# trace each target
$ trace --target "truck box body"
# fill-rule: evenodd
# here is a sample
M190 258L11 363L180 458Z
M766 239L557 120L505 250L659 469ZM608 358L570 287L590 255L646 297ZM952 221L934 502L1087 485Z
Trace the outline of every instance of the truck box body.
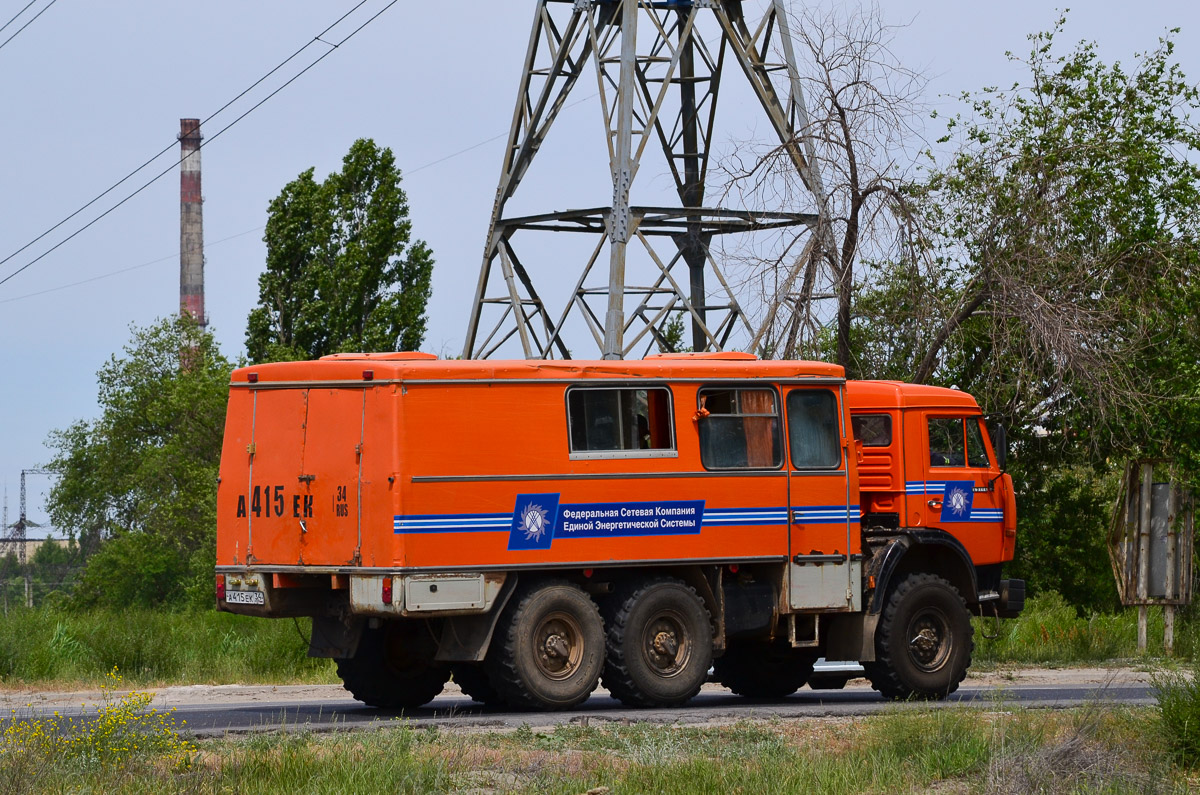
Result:
M831 467L801 470L783 466L783 449L765 451L764 467L707 469L701 460L696 415L702 386L819 390L837 399L845 387L840 368L817 363L769 363L761 384L746 381L743 361L574 362L567 366L521 362L474 363L375 359L265 365L237 372L231 394L225 446L218 506L222 521L218 552L222 564L338 569L458 569L691 560L782 560L794 553L859 555L856 474L840 453ZM571 451L566 390L598 387L662 393L660 448L591 453ZM527 503L542 508L549 526L539 539L513 527ZM845 447L848 416L837 410L838 450Z

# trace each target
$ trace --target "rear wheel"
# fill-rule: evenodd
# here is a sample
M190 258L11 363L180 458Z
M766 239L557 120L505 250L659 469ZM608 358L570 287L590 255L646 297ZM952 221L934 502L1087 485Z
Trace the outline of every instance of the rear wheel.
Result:
M876 661L863 664L874 689L890 699L918 698L923 699L944 698L958 688L970 664L973 647L973 630L964 600L957 590L946 580L931 574L913 574L901 581L890 595L882 613L876 635Z
M391 621L378 628L364 629L355 657L336 660L337 672L345 688L358 700L370 706L391 709L420 707L441 693L450 674L449 666L434 661L436 649L424 622Z
M760 642L734 645L727 649L724 655L714 662L715 678L724 686L736 694L752 698L781 698L792 694L805 684L812 672L815 660L812 652L794 649L785 644Z
M624 587L612 596L606 606L607 654L603 677L604 685L614 697L631 706L673 706L685 703L698 693L706 678L712 659L712 630L708 611L694 589L679 580L662 578Z
M491 683L501 699L514 706L549 709L565 709L576 705L586 699L597 685L604 660L604 630L598 609L589 596L576 586L566 582L553 581L529 586L516 594L500 619L485 666Z

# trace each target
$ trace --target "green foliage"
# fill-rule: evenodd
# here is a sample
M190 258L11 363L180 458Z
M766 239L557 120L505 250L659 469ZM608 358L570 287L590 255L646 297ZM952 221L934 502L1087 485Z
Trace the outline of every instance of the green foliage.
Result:
M77 539L86 556L99 551L96 574L84 575L88 585L82 589L82 603L124 604L122 600L136 594L135 603L152 604L177 591L181 580L199 563L211 574L212 556L198 562L196 552L212 549L215 524L216 486L231 365L220 353L210 333L202 332L188 316L166 319L144 329L135 328L122 357L114 356L98 371L100 417L51 434L48 443L55 453L50 466L59 474L48 498L48 511L55 525ZM118 545L112 551L100 549L109 538ZM117 559L125 553L135 558L126 564Z
M1186 671L1179 670L1160 672L1154 676L1153 685L1159 714L1162 737L1168 750L1177 763L1190 768L1200 767L1200 666L1193 665L1191 669Z
M186 559L169 539L150 533L136 532L116 536L107 541L89 559L74 593L76 603L82 606L103 606L112 608L133 607L149 607L166 604L181 604L179 588L187 573Z
M264 240L267 245L267 266L259 281L259 304L249 315L245 340L251 362L313 358L344 351L416 350L425 336L425 307L431 291L432 253L422 240L410 243L411 226L407 201L391 149L381 149L370 139L356 140L343 161L343 169L316 183L313 169L306 170L271 202Z
M270 620L213 611L197 612L173 612L132 608L122 610L96 609L86 611L12 608L0 624L0 682L57 687L101 684L114 665L131 681L141 683L215 684L241 682L337 682L330 661L307 657L310 620Z
M1089 612L1081 615L1079 609L1056 593L1044 591L1027 601L1024 611L1018 618L997 622L993 619L975 619L975 661L982 663L1015 663L1069 665L1089 662L1105 664L1117 660L1130 660L1145 656L1137 649L1137 610L1125 609L1115 613ZM1174 655L1184 659L1195 659L1200 652L1200 626L1190 617L1176 622ZM1148 617L1148 653L1163 656L1163 616L1160 608L1151 608Z
M939 285L922 311L925 354L913 377L957 385L977 395L989 410L1004 412L1026 436L1037 425L1051 433L1068 454L1085 452L1095 460L1148 447L1148 427L1185 385L1170 372L1171 364L1196 359L1200 309L1191 283L1198 274L1195 244L1200 228L1200 132L1188 117L1200 109L1200 94L1175 64L1170 35L1128 67L1100 62L1094 44L1083 42L1064 55L1056 47L1065 25L1063 17L1051 31L1032 35L1027 82L964 96L969 112L951 119L946 140L958 146L949 163L931 174L923 196L936 259L922 280ZM917 296L921 287L899 270L894 276ZM1172 455L1172 440L1162 437L1164 454Z
M1062 465L1056 468L1028 466L1028 460L1038 460L1034 446L1026 445L1014 476L1020 487L1017 494L1019 529L1015 559L1006 569L1007 574L1024 579L1031 595L1054 592L1062 595L1080 611L1112 611L1119 607L1118 595L1107 551L1106 535L1119 483L1119 474L1083 466Z
M672 315L661 325L656 336L660 353L678 353L692 350L691 346L685 346L685 313L680 312Z

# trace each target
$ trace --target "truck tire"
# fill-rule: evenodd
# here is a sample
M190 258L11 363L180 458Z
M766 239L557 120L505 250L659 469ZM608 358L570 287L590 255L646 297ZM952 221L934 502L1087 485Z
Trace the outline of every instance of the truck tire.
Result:
M473 663L455 663L451 668L453 681L458 684L463 693L473 700L482 704L490 706L498 706L504 703L497 690L491 683L482 665Z
M734 693L749 698L782 698L792 694L805 684L812 672L815 659L812 653L795 649L785 645L761 643L745 643L729 647L724 654L714 662L714 671L716 680Z
M932 574L912 574L901 581L891 593L881 615L876 635L876 661L862 664L874 689L889 699L941 699L955 691L966 675L973 649L973 630L964 600L957 590L945 579Z
M567 709L584 701L597 686L604 661L604 628L597 606L586 593L574 585L561 580L523 586L513 597L500 618L485 665L491 683L500 698L514 707L546 709Z
M423 706L441 693L450 674L449 666L434 661L435 648L423 623L391 621L376 629L364 629L355 657L335 660L338 674L345 688L356 699L369 706L388 709L407 709Z
M709 612L695 590L681 581L669 578L658 578L621 587L606 602L607 653L603 676L604 685L614 697L629 706L678 706L693 698L706 680L712 660L712 630Z

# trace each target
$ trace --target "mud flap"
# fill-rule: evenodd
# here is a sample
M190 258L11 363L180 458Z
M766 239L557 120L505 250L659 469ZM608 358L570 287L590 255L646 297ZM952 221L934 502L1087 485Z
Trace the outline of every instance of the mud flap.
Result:
M875 635L880 616L876 614L857 613L832 617L828 630L825 657L830 660L850 660L862 662L871 662L875 660Z
M435 659L440 662L480 662L484 660L499 618L516 587L518 579L517 574L511 574L507 578L488 613L443 618L441 637Z
M362 617L351 617L344 620L338 617L314 616L312 620L312 631L308 653L309 657L319 658L350 659L355 656L367 620Z

